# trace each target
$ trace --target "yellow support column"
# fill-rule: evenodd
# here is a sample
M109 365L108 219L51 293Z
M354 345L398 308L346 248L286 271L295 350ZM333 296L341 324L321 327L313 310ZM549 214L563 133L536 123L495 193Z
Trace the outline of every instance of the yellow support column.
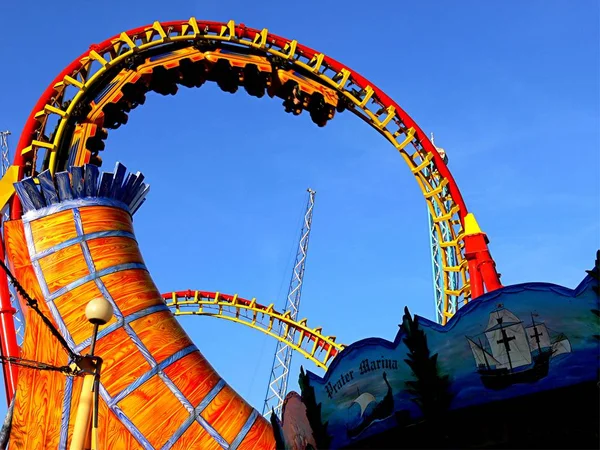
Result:
M93 402L93 397L94 375L86 375L84 379L78 406L71 443L70 450L84 450L84 448L89 448L90 430Z

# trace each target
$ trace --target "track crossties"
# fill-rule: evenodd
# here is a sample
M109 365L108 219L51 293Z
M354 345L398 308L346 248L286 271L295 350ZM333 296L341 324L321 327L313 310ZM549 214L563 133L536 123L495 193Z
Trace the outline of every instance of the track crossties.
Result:
M210 81L217 83L223 91L231 93L243 90L256 97L276 97L282 100L284 110L292 114L307 112L318 126L323 126L339 112L347 110L358 117L387 139L404 159L423 194L433 219L441 250L441 269L444 281L444 323L458 307L471 299L471 287L464 249L464 219L468 212L457 185L437 150L412 118L396 103L374 84L346 66L322 53L285 38L240 24L191 20L157 23L124 32L92 47L63 70L42 95L27 122L18 145L14 164L19 168L20 177L33 176L45 170L52 173L88 163L102 165L101 153L110 130L126 124L133 109L143 104L150 91L163 95L175 95L182 87L199 87ZM20 205L15 199L11 211L13 217L19 217ZM458 273L458 283L450 286L449 273Z

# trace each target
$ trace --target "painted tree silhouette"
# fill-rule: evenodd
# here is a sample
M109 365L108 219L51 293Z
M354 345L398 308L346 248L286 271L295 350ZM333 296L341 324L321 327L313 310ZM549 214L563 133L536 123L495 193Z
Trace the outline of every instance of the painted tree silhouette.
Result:
M594 280L594 284L592 285L592 289L596 294L596 295L600 296L600 290L599 286L600 280L600 250L597 250L596 256L595 267L591 270L585 270ZM591 309L591 311L596 317L596 321L598 326L600 327L600 309ZM596 340L600 340L600 334L594 334L593 336Z
M409 351L408 358L404 360L412 370L415 380L406 381L407 391L413 395L413 400L420 408L425 420L432 423L438 421L448 410L453 397L449 389L450 383L448 375L441 375L437 363L438 353L431 355L427 342L427 338L423 330L419 328L418 318L413 319L405 306L402 327L405 333L403 340Z
M587 273L594 278L595 282L593 286L592 287L593 291L598 295L600 295L600 290L599 286L600 280L600 250L598 250L596 254L596 259L594 268L591 270L586 270L586 274Z
M273 408L271 413L270 420L272 427L275 439L276 446L276 450L287 450L281 422L275 413Z

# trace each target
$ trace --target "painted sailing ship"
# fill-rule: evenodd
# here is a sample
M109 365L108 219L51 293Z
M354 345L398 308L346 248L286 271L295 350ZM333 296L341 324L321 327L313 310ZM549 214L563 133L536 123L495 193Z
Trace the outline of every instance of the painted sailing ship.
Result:
M560 354L571 352L571 346L568 339L564 334L560 333L552 337L548 327L542 322L537 322L531 314L531 324L526 326L517 316L502 306L490 313L488 324L484 332L485 340L467 337L483 384L489 389L500 390L517 383L533 383L547 376L549 370L550 360Z
M360 406L361 413L360 414L361 420L359 424L354 427L347 430L347 436L353 439L357 437L365 430L376 422L386 419L392 415L394 411L394 403L391 385L387 379L387 375L384 371L383 378L387 386L387 391L383 398L378 402L372 394L365 392L357 396L357 397L352 403L352 405L356 403ZM375 401L375 405L371 412L365 415L365 412L368 406Z

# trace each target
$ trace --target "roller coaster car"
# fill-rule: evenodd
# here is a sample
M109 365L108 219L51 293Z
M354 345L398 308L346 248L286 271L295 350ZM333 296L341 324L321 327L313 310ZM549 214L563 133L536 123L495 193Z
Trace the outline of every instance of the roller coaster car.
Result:
M145 93L147 89L140 74L129 70L123 70L107 85L97 94L89 104L91 112L84 121L92 122L105 127L116 129L121 125L127 123L128 117L126 113L145 102Z
M187 87L200 87L206 80L206 70L203 54L192 47L167 51L148 57L139 65L135 71L123 70L99 95L92 104L93 109L101 111L89 119L100 124L100 120L106 128L116 128L127 122L127 112L145 102L145 94L149 89L163 95L174 95L178 89L177 84L181 84Z
M193 47L167 51L150 57L145 60L143 64L139 66L138 73L142 74L148 81L148 90L152 90L162 95L175 95L178 89L177 85L180 84L187 87L200 87L206 80L206 68L203 54Z
M204 60L204 55L195 48L193 47L188 47L180 49L171 50L158 54L146 58L143 64L138 67L138 72L144 74L150 74L155 67L163 67L168 70L176 68L180 65L180 61L187 59L191 62L198 62Z
M271 64L266 57L236 52L232 50L223 48L219 48L204 53L205 60L215 63L219 60L226 60L230 62L231 67L242 68L242 69L249 64L253 64L261 72L271 73Z
M337 93L332 89L327 88L316 81L304 76L293 70L278 69L276 79L271 86L268 93L272 97L276 95L284 100L283 104L286 111L297 115L301 113L302 109L308 110L312 119L317 125L321 127L326 125L327 121L333 118L339 102Z
M90 163L101 166L101 159L97 154L104 149L104 141L107 136L107 128L117 128L128 121L128 112L140 105L145 103L145 94L148 89L148 82L140 74L130 70L124 70L119 74L95 96L86 109L86 114L78 120L74 130L67 165L79 165Z
M284 100L286 111L298 115L304 109L308 110L313 121L320 127L325 125L343 105L339 100L336 92L322 85L317 81L291 70L278 69L274 78L272 63L266 57L238 52L225 48L203 51L194 46L162 52L146 58L137 68L123 69L114 79L98 92L89 104L90 113L84 112L75 129L67 163L79 165L89 162L101 166L101 160L97 153L104 149L104 140L107 136L106 128L117 128L128 121L128 112L145 102L146 91L152 90L163 95L175 95L179 84L189 87L199 87L207 80L215 81L224 91L234 93L241 84L251 96L262 97L266 91L271 98L276 95Z
M101 167L102 161L98 155L98 152L103 150L105 146L104 141L108 135L107 130L94 123L88 122L84 122L77 125L74 130L69 151L69 160L67 163L67 167L72 165L79 166L90 163Z
M207 61L212 65L209 77L210 81L216 81L220 88L226 92L235 93L239 85L243 85L246 90L250 95L258 97L263 97L267 88L271 85L271 75L272 69L271 64L265 57L254 55L236 52L229 49L220 48L203 53Z

